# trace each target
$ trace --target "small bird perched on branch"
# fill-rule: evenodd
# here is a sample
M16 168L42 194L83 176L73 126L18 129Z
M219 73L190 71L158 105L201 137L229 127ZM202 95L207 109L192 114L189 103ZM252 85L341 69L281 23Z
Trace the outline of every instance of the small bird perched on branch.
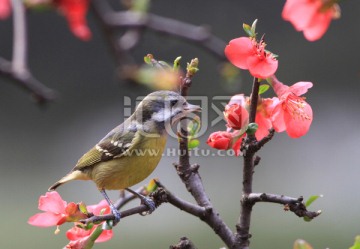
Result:
M189 113L202 110L199 106L189 104L180 94L170 91L158 91L150 94L144 98L130 117L111 131L92 148L80 158L75 167L65 176L49 188L51 192L63 184L73 180L90 180L94 181L99 190L107 201L115 217L115 223L119 222L120 218L120 214L108 197L105 190L116 190L125 189L139 196L152 212L155 208L155 205L150 199L140 195L128 188L144 180L155 169L159 162L166 144L167 130L173 124Z

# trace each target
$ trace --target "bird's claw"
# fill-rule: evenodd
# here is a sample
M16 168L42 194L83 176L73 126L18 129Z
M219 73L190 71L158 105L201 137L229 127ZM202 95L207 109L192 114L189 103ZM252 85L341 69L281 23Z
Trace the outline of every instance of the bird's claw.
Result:
M121 214L120 213L114 206L110 206L112 213L113 214L115 218L113 222L114 222L113 225L115 225L119 222L121 218Z
M154 201L151 198L143 196L141 203L145 205L150 209L145 213L150 214L156 209L156 205Z

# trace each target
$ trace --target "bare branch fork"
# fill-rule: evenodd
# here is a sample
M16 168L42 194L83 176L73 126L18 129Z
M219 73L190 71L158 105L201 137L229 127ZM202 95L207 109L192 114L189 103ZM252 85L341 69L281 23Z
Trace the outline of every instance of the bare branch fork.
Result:
M35 78L29 70L27 64L27 30L26 21L25 8L21 0L12 0L13 16L14 29L13 42L13 49L12 62L0 57L0 74L10 79L15 82L21 87L32 94L38 103L45 103L54 99L55 96L54 91L44 85L39 81Z

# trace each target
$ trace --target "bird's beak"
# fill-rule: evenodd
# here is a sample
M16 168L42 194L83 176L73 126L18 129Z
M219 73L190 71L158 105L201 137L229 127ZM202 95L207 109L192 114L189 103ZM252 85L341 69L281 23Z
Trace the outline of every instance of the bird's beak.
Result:
M200 106L194 105L187 103L186 107L185 105L184 107L184 111L189 113L192 112L196 112L196 111L200 112L202 110Z

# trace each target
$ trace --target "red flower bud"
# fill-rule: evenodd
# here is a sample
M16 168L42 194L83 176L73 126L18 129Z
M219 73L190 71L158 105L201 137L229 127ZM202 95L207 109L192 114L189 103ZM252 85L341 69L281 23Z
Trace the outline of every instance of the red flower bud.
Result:
M225 108L224 115L228 126L236 130L239 130L245 126L248 121L249 115L246 109L242 106L238 104L230 104L232 105L227 105Z
M218 131L213 133L208 137L207 144L211 147L220 150L226 150L231 149L232 137L231 133L224 131Z

